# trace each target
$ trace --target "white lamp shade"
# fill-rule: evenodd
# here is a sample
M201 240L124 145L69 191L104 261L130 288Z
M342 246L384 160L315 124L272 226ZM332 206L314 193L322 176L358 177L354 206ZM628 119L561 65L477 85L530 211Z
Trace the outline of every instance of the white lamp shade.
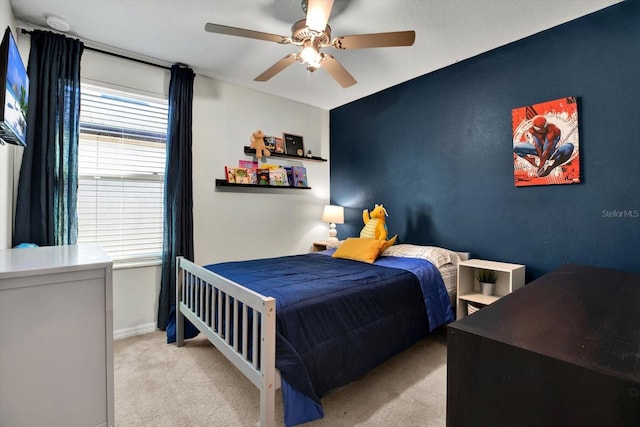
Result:
M342 206L330 205L325 205L322 217L322 221L325 222L337 224L344 224L344 209Z
M323 222L329 222L330 224L329 237L326 242L328 248L335 248L339 245L339 241L337 237L336 223L340 224L344 224L344 209L342 206L330 205L326 205L323 212L322 219Z

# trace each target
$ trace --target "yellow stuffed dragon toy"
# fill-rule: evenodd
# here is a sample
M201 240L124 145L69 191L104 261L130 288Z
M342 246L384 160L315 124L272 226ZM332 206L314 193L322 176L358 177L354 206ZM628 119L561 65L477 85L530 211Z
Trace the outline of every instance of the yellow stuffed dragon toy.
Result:
M365 225L360 234L360 238L370 238L380 240L386 240L387 242L384 247L384 249L394 244L397 238L397 235L387 241L388 231L386 224L386 218L388 215L386 210L382 204L375 204L375 208L370 212L366 209L363 210L363 221Z

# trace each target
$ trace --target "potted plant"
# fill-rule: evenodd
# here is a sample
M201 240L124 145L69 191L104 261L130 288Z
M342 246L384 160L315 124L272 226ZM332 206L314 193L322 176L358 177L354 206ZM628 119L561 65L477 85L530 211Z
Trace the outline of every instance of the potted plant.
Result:
M493 295L495 288L495 283L497 280L497 274L494 270L481 269L477 271L476 276L480 285L482 295Z

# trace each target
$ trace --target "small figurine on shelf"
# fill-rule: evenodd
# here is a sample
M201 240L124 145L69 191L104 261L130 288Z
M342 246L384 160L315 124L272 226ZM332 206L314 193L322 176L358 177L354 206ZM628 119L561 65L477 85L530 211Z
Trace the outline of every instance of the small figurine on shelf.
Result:
M307 158L312 158L313 156L311 149L310 151L309 149L306 155Z
M250 148L255 149L256 153L256 158L260 159L263 155L266 157L270 156L270 151L266 148L264 140L265 135L261 130L257 130L252 133L250 140L251 142Z

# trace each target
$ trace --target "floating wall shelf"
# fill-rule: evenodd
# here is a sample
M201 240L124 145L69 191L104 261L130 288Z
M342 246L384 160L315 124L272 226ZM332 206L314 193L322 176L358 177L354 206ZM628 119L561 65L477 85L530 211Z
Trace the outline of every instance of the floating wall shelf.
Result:
M295 160L307 161L326 162L327 160L320 157L314 156L310 157L294 155L275 153L272 152L269 157L273 157L284 158ZM244 153L248 155L255 155L256 153L255 149L252 149L248 146L244 146ZM262 158L265 159L264 155Z
M269 185L249 184L244 184L230 183L223 179L216 179L215 183L216 187L224 187L236 189L247 188L255 188L266 189L268 188L273 189L296 190L308 190L312 188L307 186L306 187L284 186Z

